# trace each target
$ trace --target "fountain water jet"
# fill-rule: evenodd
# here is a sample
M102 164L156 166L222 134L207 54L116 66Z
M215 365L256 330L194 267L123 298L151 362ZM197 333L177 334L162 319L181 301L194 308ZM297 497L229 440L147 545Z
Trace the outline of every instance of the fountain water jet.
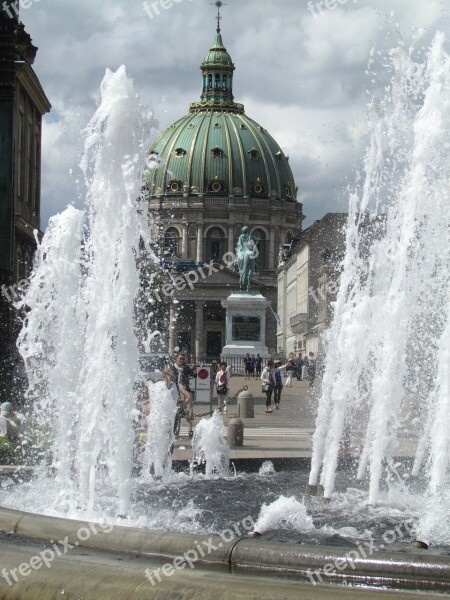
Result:
M58 499L73 509L79 507L93 513L100 478L106 477L102 485L111 485L118 497L118 512L126 513L129 505L131 469L134 434L132 418L136 407L135 384L139 375L138 346L135 331L135 315L139 286L139 273L136 262L140 246L149 242L145 210L142 215L138 206L145 149L144 131L146 127L133 86L123 66L114 73L107 70L101 86L101 102L85 133L85 148L81 166L85 176L87 192L85 213L70 207L50 221L49 229L38 248L35 268L23 304L28 309L17 345L24 359L30 385L28 394L37 422L51 438L51 451L62 498Z
M450 435L446 422L449 408L449 295L450 253L448 200L450 188L450 94L450 58L443 49L444 35L437 33L424 64L416 63L402 48L391 51L390 58L393 75L386 95L378 106L372 105L371 138L365 161L366 176L362 196L351 195L346 241L346 249L333 323L326 337L326 365L313 445L313 453L309 484L317 485L319 478L327 498L333 493L339 453L343 438L353 435L363 437L363 449L359 460L358 479L369 471L369 504L377 503L385 464L394 469L393 459L402 429L418 431L419 441L414 472L419 473L421 463L426 465L429 494L448 488Z
M210 418L203 418L195 428L192 447L193 447L193 462L200 464L205 462L205 473L208 478L214 475L225 477L230 476L229 461L229 449L224 437L226 429L219 411L215 410L213 414Z

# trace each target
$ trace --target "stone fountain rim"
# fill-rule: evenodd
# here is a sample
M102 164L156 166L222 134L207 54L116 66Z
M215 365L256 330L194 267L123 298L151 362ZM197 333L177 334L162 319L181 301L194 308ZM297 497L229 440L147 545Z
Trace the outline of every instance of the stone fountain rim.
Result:
M214 542L216 548L196 562L201 569L222 568L228 572L265 575L311 581L308 574L336 561L344 561L350 549L322 546L309 546L289 543L273 542L237 537L227 542L217 535L198 535L185 533L156 531L133 527L113 525L110 531L98 530L85 541L80 541L77 534L82 527L92 531L92 522L55 517L0 507L0 531L23 538L48 542L67 539L70 544L97 550L170 561L208 540ZM348 563L346 568L329 576L322 575L323 583L365 585L373 588L381 585L393 589L450 592L450 555L425 554L423 550L412 551L381 552L369 557L354 557L353 566Z

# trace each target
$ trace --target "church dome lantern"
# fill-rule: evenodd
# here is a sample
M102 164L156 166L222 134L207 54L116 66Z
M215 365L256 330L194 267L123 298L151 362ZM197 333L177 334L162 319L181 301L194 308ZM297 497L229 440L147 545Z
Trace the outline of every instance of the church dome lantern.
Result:
M216 30L213 42L201 65L202 85L200 100L190 105L189 113L167 128L154 143L148 153L158 158L158 164L147 172L147 186L151 198L163 194L182 195L187 186L190 196L232 196L295 202L295 183L287 157L267 130L246 115L243 104L235 103L233 93L233 77L235 66L223 42L220 26L220 17L218 13Z

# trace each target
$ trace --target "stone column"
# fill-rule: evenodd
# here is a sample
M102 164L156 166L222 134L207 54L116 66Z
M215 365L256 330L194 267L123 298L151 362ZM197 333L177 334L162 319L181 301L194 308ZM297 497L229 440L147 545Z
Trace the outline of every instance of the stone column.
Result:
M183 261L184 259L185 261L187 257L188 247L188 238L187 231L188 225L185 223L182 227L182 249L181 247Z
M199 300L195 301L196 310L195 333L195 352L197 361L203 356L204 352L204 346L203 342L204 338L204 321L203 316L204 302Z
M234 254L235 249L234 248L234 225L230 224L228 227L228 252Z
M197 262L202 262L203 258L203 225L198 223L197 228Z
M269 233L269 261L268 265L270 271L275 269L275 258L274 254L275 250L275 231L274 227L271 227Z
M174 326L175 308L173 303L171 299L170 301L169 316L169 352L170 356L172 356L174 351L174 347L175 333Z

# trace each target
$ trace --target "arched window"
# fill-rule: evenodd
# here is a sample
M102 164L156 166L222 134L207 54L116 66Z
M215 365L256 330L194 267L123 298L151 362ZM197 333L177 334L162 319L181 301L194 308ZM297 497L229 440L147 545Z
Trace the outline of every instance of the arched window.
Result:
M164 257L167 258L179 256L180 240L180 234L178 230L174 227L169 227L166 231L164 235Z
M251 233L257 242L258 252L258 256L256 262L258 272L259 271L266 270L268 263L268 258L266 234L262 229L256 229Z
M290 199L291 197L291 190L289 184L285 184L282 189L282 196L285 198Z
M292 242L292 234L289 230L285 235L285 244L291 244Z
M214 260L218 261L222 259L226 249L226 240L224 232L221 228L215 227L209 229L207 233L207 245L206 243L207 251L207 260Z

